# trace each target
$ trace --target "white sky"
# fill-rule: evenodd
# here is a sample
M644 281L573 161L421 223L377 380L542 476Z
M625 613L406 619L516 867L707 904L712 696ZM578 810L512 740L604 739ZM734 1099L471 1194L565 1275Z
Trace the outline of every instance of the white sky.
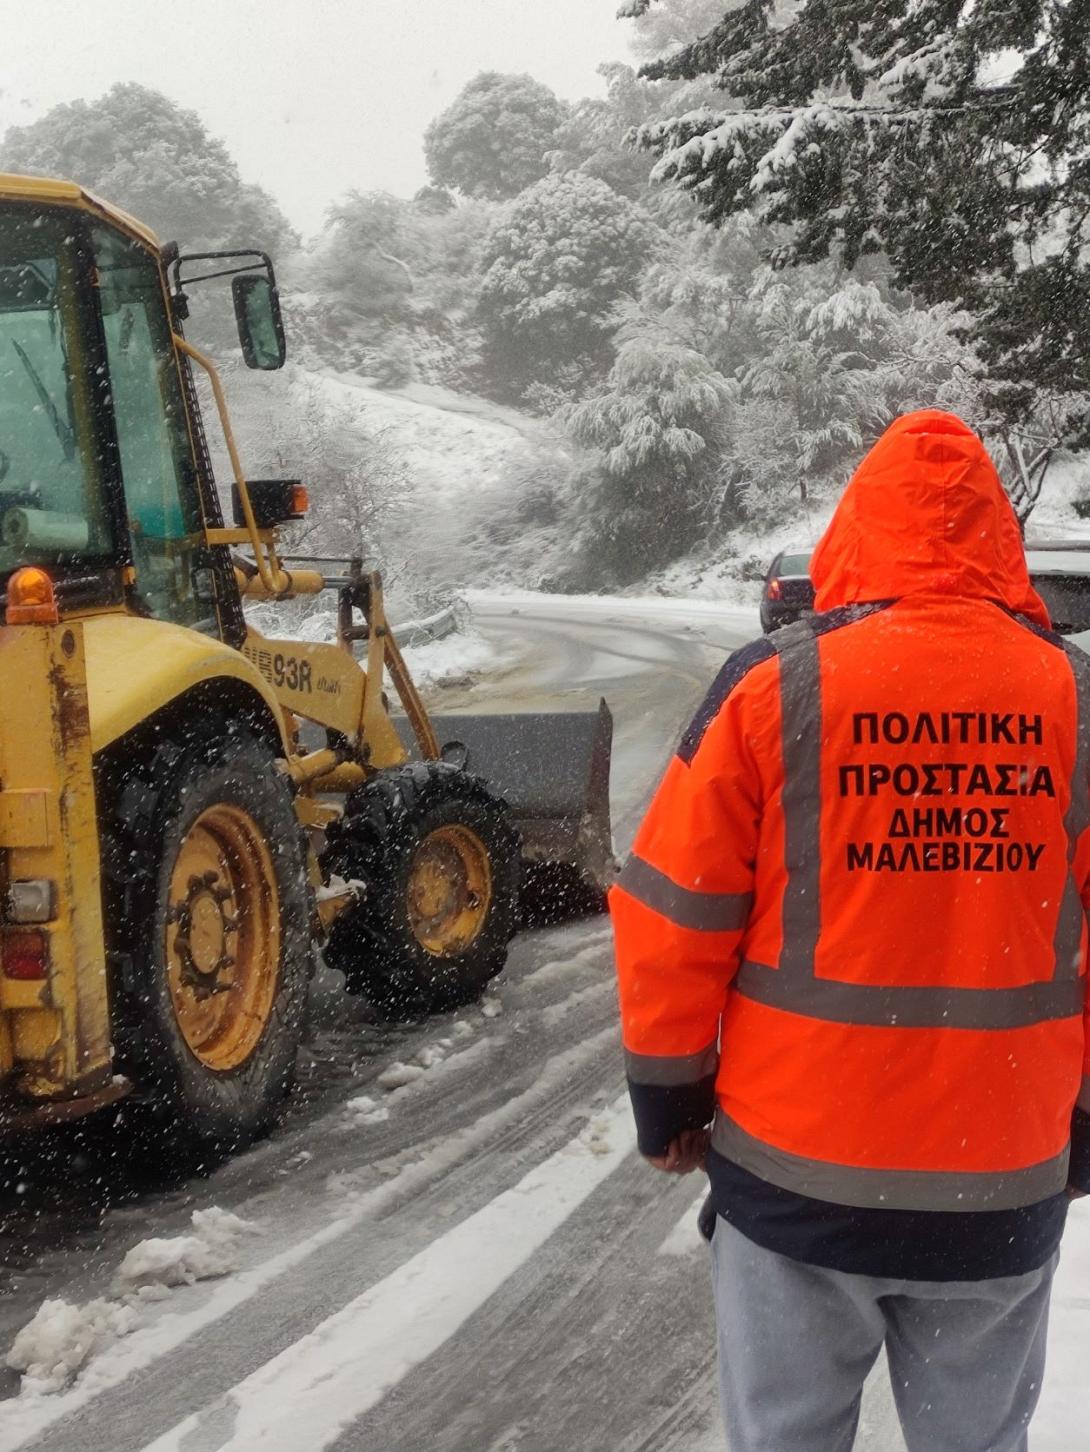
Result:
M479 70L527 71L570 100L604 90L595 68L606 60L628 59L629 22L615 20L619 0L179 0L166 6L156 0L0 0L0 131L35 119L59 101L98 97L115 81L130 80L154 87L199 113L212 133L225 140L246 179L265 185L304 234L319 229L326 205L350 188L410 194L426 181L421 140L426 125Z

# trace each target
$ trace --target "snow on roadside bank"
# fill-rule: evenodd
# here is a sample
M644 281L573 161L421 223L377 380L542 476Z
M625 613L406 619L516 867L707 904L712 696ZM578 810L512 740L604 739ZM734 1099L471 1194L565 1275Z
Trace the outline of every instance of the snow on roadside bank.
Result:
M183 1236L149 1238L129 1249L115 1275L115 1297L99 1297L80 1306L55 1297L44 1301L31 1321L16 1336L6 1358L7 1365L22 1373L20 1396L41 1396L65 1390L93 1358L141 1325L140 1303L166 1298L172 1288L228 1274L237 1267L240 1237L257 1229L251 1223L217 1206L192 1212L192 1233Z
M494 647L476 630L470 626L458 630L445 638L406 648L403 653L413 679L419 688L431 688L463 683L476 672L495 668L503 662Z
M505 661L469 620L460 619L456 628L443 638L402 646L402 652L417 687L432 688L463 682L474 673L502 665ZM270 640L283 639L319 644L334 644L336 640L336 615L332 609L314 609L312 601L269 603L247 608L247 621ZM401 636L402 626L394 624L395 636Z

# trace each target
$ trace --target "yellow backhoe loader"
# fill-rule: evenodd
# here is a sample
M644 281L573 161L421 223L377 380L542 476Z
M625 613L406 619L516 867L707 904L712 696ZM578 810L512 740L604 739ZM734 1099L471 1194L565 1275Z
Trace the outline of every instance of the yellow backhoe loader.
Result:
M190 290L212 278L228 278L244 361L256 369L280 368L286 351L273 263L260 251L181 255L134 220L71 183L0 174L0 830L0 1129L25 1128L83 1114L132 1093L196 1144L238 1144L268 1128L292 1079L316 948L382 1011L411 1016L472 999L502 967L518 920L519 883L527 865L561 866L600 891L610 871L608 712L429 722L385 617L380 576L357 560L290 559L279 551L277 529L304 513L306 491L297 480L245 480L215 365L182 335ZM247 623L242 603L326 591L336 591L337 644L266 639ZM195 390L195 368L207 375L233 467L234 526L225 528ZM390 714L387 680L405 713Z

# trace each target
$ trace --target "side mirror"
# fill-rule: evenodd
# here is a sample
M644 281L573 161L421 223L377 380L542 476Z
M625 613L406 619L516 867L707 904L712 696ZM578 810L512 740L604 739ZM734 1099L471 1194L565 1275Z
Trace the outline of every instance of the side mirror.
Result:
M246 366L262 370L275 370L283 366L286 356L286 344L277 288L266 275L247 273L232 277L232 296L239 337Z

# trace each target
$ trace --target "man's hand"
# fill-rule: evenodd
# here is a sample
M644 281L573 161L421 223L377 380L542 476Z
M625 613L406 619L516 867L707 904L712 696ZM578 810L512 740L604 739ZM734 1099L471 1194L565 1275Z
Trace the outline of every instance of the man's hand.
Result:
M685 1130L671 1142L664 1156L645 1156L649 1164L661 1171L679 1174L687 1174L703 1166L710 1139L710 1133L707 1129Z

